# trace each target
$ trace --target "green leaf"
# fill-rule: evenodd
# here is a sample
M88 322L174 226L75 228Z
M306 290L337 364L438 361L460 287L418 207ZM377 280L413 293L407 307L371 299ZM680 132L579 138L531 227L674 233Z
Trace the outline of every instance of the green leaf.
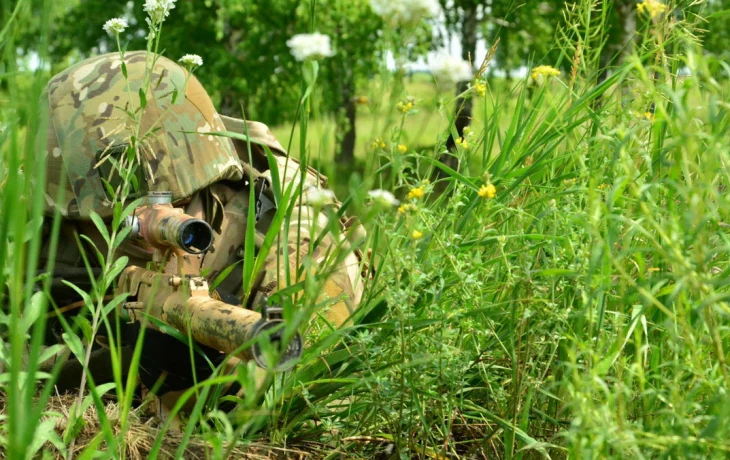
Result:
M232 264L227 267L217 275L215 279L210 285L210 290L212 291L216 289L220 284L222 282L230 275L231 271L243 262L243 259Z
M49 417L41 422L33 431L33 438L29 448L28 446L27 458L33 458L44 445L50 442L56 447L61 447L61 453L66 449L55 430L57 419L54 417Z
M133 201L126 206L122 211L118 211L115 207L114 217L112 222L113 228L118 228L123 223L125 219L129 216L141 205L145 198L138 198ZM121 202L117 202L118 206L122 204Z
M92 439L77 458L79 460L89 460L97 457L99 453L99 446L101 445L105 438L104 439L105 433L100 433L95 436Z
M105 275L105 283L104 287L105 291L125 268L128 264L129 260L127 256L122 256L115 260Z
M319 63L315 60L306 61L303 65L303 70L304 78L308 86L307 87L301 99L302 102L309 98L315 86L319 71Z
M573 270L554 268L556 269L550 269L540 270L535 273L535 276L550 277L574 277L580 274Z
M116 249L129 238L129 234L130 234L133 228L128 226L123 228L118 232L114 241L113 240L112 249Z
M277 206L278 206L281 201L282 190L278 164L274 155L268 146L264 145L264 149L266 154L271 178L272 182L272 187Z
M107 196L110 200L114 198L115 194L115 191L112 185L103 177L99 178L101 179L102 184L106 190Z
M81 289L74 284L66 280L63 280L62 283L67 286L74 290L74 291L80 295L85 304L89 309L93 309L94 304L92 299L87 292Z
M110 238L108 230L106 225L103 221L99 214L91 210L89 216L95 225L97 229L104 239L108 245L110 241Z
M78 328L81 332L85 343L90 344L93 340L93 329L91 324L89 320L85 317L81 315L74 315L73 318L73 323L76 324Z
M80 338L75 333L71 331L67 331L62 334L64 341L74 355L80 362L84 362L84 347L82 342Z
M58 354L59 351L64 350L65 346L61 344L56 344L45 348L41 353L38 359L38 363L40 364L44 363Z
M142 87L141 89L140 87L139 92L140 102L140 106L142 109L146 108L147 102L146 94Z
M23 332L27 332L29 328L33 325L40 316L45 298L44 299L45 294L42 292L35 292L32 296L30 301L23 314L21 325L21 329Z
M426 157L424 157L420 160L430 163L465 185L474 191L478 191L479 187L464 175L435 159Z
M100 266L105 266L105 258L103 254L99 250L95 242L88 237L87 235L83 234L79 235L79 237L88 243L88 244L94 248L94 254L96 255L98 262Z
M118 295L114 298L107 304L103 308L103 316L106 316L114 309L120 304L127 299L128 295L127 293L123 293Z

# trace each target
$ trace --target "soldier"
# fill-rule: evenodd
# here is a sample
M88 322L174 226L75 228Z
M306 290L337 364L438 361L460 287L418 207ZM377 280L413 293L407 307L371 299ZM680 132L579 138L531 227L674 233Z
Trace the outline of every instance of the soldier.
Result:
M351 219L330 222L334 214L322 212L327 180L311 167L303 170L297 160L291 158L264 124L220 116L197 79L177 64L165 58L141 52L127 52L123 64L118 53L106 54L78 63L52 78L48 85L49 121L46 158L48 179L45 194L47 215L57 211L63 216L60 249L53 255L46 246L43 256L54 260L55 268L51 297L64 315L78 314L83 303L77 293L61 281L69 279L82 289L90 288L83 252L93 253L95 248L106 255L106 241L92 221L94 213L109 223L122 179L119 167L129 153L132 136L137 136L136 168L131 199L152 192L168 192L173 206L208 224L214 233L213 243L202 259L201 270L209 284L220 281L212 296L240 308L259 309L267 297L288 286L286 272L293 284L308 274L299 267L307 254L322 267L337 252L335 264L321 286L320 300L329 300L317 315L328 327L344 324L362 299L362 256L351 244L364 239L364 230ZM193 370L200 381L212 372L204 359L190 361L187 345L157 329L147 329L140 365L140 376L147 389L163 382L159 393L176 393L192 385ZM278 229L278 242L267 255L262 268L251 283L251 293L244 292L242 259L247 251L259 251L279 205L270 187L275 180L284 187L302 188L302 199L291 207L291 218ZM144 267L151 263L153 251L147 244L128 239L114 251L114 257L128 256L130 265ZM104 341L104 331L100 331L89 368L97 383L112 377ZM79 384L81 364L71 358L65 365L58 384L61 389L69 389ZM250 249L245 243L251 192L256 205L255 244ZM125 324L123 342L128 360L139 329ZM61 342L62 328L51 318L48 342ZM221 363L225 358L221 351L200 345L213 363ZM250 142L215 134L231 132L249 136ZM77 246L75 234L85 235L84 246ZM334 223L339 230L319 236L323 229L331 229ZM272 177L271 163L276 165L277 177ZM149 81L143 99L139 90ZM98 277L98 263L92 269Z

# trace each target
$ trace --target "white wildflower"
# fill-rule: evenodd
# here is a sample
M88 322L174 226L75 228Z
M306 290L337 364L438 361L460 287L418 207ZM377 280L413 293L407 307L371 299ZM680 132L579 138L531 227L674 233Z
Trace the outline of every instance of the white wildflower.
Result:
M438 16L441 10L438 0L370 0L370 4L374 12L381 17L387 22L398 24L414 24L422 20Z
M312 188L307 191L306 198L307 203L316 208L321 208L325 206L333 203L335 199L335 194L331 190L315 188Z
M106 21L103 27L104 31L111 36L115 36L123 32L129 26L125 19L121 18L114 18Z
M368 192L368 195L374 204L383 207L390 207L399 205L400 203L394 196L391 192L379 189Z
M434 59L430 64L431 71L437 82L447 84L471 80L473 77L473 70L470 64L460 57L442 54Z
M174 9L176 0L146 0L144 6L144 10L149 16L153 23L157 24L163 22L169 14L170 10Z
M311 34L299 34L295 35L286 42L287 46L291 49L291 53L297 61L305 61L311 59L318 59L333 56L335 52L331 49L330 36L315 32Z
M182 65L189 68L194 67L198 67L203 65L203 60L199 55L195 54L186 54L180 58L179 61Z

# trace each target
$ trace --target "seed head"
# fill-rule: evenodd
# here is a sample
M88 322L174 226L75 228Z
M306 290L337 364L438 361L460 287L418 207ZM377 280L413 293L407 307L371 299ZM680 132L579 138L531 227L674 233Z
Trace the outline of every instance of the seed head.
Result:
M114 18L106 21L103 27L104 31L111 36L116 36L122 33L128 26L126 20L122 18Z
M290 38L286 43L289 48L291 53L297 61L318 60L326 57L330 57L335 54L331 47L330 36L316 32L311 34L297 34Z
M199 55L195 54L186 54L180 58L179 61L182 65L190 69L190 68L199 67L203 65L203 60Z

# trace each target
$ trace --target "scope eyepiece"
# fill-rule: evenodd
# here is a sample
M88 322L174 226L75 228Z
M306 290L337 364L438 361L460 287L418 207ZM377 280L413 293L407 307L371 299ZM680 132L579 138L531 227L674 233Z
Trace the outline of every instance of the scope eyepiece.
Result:
M203 220L195 218L184 213L182 209L173 207L163 201L169 198L168 194L160 193L153 196L148 196L148 201L152 204L147 204L137 209L134 215L125 218L125 224L131 228L129 237L142 239L152 246L159 248L174 247L190 254L201 254L210 249L214 238L213 231L209 224Z
M195 219L189 219L182 222L177 229L177 245L189 253L194 254L199 254L208 250L212 244L213 238L213 232L209 224L203 220Z

